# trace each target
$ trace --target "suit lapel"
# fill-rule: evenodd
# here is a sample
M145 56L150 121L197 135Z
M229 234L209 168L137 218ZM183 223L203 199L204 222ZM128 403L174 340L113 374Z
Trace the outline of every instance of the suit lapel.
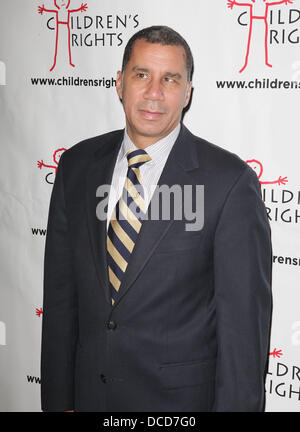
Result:
M112 177L115 164L122 141L123 137L123 130L112 134L108 134L107 139L102 144L95 154L88 169L86 181L87 212L88 224L91 245L95 262L95 264L99 280L104 289L107 302L111 305L108 278L106 251L107 219L99 220L96 213L97 205L98 207L107 196L99 197L96 196L96 192L99 186L107 185L111 185Z
M138 237L121 284L119 290L118 294L113 307L115 308L139 275L156 248L172 224L174 220L171 212L171 216L169 220L150 220L150 217L144 220ZM170 186L177 185L183 186L189 184L193 184L193 180L187 172L198 167L198 160L196 150L194 146L194 142L193 135L182 125L180 133L170 153L157 185L157 186L164 185ZM151 215L152 203L155 202L158 192L158 188L156 188L148 208L147 216Z

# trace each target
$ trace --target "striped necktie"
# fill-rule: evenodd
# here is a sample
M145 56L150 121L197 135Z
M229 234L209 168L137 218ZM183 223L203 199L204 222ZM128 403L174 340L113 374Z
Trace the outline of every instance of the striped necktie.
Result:
M107 240L107 251L108 273L112 304L114 304L123 276L125 272L138 235L146 212L143 190L139 167L152 159L142 148L137 150L131 150L126 153L128 164L127 176L121 197L117 203L112 215L108 229Z

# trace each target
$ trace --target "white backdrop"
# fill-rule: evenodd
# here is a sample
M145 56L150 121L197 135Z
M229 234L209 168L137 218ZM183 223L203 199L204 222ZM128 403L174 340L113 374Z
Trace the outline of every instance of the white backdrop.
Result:
M251 19L251 7L232 4L226 0L188 0L184 3L178 0L85 0L87 8L70 13L70 51L68 45L68 24L59 24L56 65L53 70L57 31L56 14L39 8L57 10L53 0L0 0L0 120L1 142L0 173L1 184L0 223L1 240L0 261L1 286L0 309L0 411L40 411L40 346L42 311L43 256L49 201L60 153L80 140L125 126L123 112L115 90L116 71L120 68L123 49L130 36L139 29L156 24L169 25L181 33L190 44L195 61L193 104L185 117L185 124L196 134L239 155L255 169L261 182L262 190L272 229L273 254L273 297L274 301L269 370L266 383L267 411L299 411L300 403L300 251L300 190L298 129L300 74L300 0L267 6L263 0L243 0L252 5L254 15L262 19ZM81 0L71 0L69 10L81 8ZM248 52L246 68L240 72L244 65Z

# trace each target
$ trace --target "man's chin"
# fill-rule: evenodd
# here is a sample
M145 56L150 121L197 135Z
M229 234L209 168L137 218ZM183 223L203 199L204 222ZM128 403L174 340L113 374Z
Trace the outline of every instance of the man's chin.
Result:
M169 134L169 132L167 131L153 131L148 130L144 131L141 131L137 134L138 136L150 139L152 138L157 141L163 138Z
M135 129L135 133L141 136L147 137L150 138L158 138L158 139L162 138L170 133L175 126L168 125L162 126L164 125L159 125L158 122L152 121L151 121L141 127Z

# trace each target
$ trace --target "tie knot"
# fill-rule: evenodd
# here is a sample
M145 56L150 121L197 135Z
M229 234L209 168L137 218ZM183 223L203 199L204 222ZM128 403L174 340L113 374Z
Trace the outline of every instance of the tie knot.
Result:
M151 158L148 153L145 150L139 149L135 150L131 150L126 153L127 158L128 162L128 167L134 167L138 168L145 163L151 160Z

